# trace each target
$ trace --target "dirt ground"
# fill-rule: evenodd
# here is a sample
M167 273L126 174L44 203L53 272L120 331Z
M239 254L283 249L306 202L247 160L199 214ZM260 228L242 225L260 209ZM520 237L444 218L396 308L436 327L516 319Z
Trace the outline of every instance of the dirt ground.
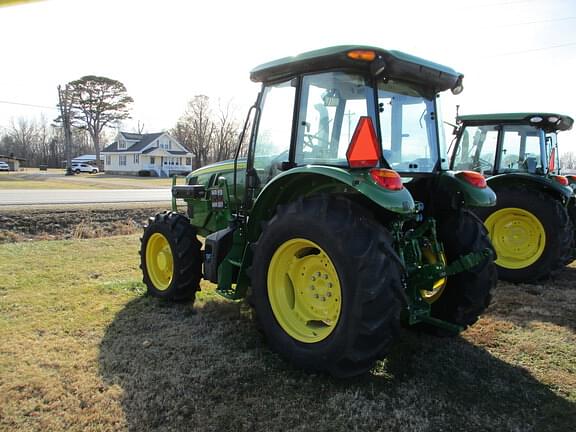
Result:
M149 217L159 212L170 209L169 203L156 203L152 205L140 204L101 205L97 207L93 205L88 206L78 205L61 206L56 208L52 207L0 207L0 243L47 239L64 239L95 238L113 235L133 234L140 231Z

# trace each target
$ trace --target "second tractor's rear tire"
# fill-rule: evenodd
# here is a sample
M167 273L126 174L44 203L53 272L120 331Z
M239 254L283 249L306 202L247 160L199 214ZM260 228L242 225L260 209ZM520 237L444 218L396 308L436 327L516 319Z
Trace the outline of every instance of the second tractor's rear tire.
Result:
M492 289L496 286L497 280L496 268L492 259L488 258L483 262L468 270L448 277L446 285L439 299L432 303L432 316L439 319L453 323L465 328L475 323L490 303ZM487 248L492 248L485 228L479 218L466 208L450 212L438 218L438 238L442 242L448 264L463 255L473 252L479 252Z
M141 247L140 251L143 280L147 288L147 293L152 296L177 301L194 300L196 291L200 289L200 281L202 274L201 243L197 238L195 228L190 225L189 219L180 214L172 212L163 212L150 219L141 239Z
M497 206L475 210L487 227L497 255L496 263L498 271L498 277L503 280L516 283L525 282L535 282L549 276L552 271L565 265L570 260L574 235L573 226L566 208L555 198L547 193L522 187L515 188L502 188L497 191Z
M251 274L254 307L261 327L271 347L296 366L308 370L326 372L338 377L347 377L364 373L372 367L376 359L383 356L399 333L401 309L405 301L402 284L402 266L392 247L392 238L385 228L376 222L359 206L343 198L332 196L317 196L295 201L285 206L279 206L276 213L263 228L263 232L253 248L254 252Z

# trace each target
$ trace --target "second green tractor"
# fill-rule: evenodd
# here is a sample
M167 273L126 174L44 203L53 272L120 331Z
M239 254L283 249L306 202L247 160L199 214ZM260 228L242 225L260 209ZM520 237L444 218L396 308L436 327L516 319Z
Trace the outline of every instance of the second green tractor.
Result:
M572 128L573 119L568 116L552 113L533 112L525 113L463 115L456 118L459 125L451 162L452 169L473 170L484 175L488 184L497 194L497 203L496 207L475 209L476 214L484 221L497 254L496 263L500 279L512 282L535 282L547 277L554 271L573 261L576 217L574 192L570 184L570 178L560 175L557 133Z

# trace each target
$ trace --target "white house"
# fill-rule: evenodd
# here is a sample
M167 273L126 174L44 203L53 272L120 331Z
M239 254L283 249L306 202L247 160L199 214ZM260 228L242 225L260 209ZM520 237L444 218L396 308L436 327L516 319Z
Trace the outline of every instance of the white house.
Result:
M106 173L137 175L142 171L147 171L151 174L163 177L176 173L186 173L192 171L192 154L185 149L178 141L165 132L144 134L139 134L123 132L119 132L114 142L100 152L105 156L104 165Z

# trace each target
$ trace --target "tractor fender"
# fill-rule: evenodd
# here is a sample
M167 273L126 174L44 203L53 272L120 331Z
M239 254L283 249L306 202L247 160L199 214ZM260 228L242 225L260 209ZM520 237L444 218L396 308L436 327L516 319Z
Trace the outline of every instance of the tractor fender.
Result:
M550 194L565 204L571 199L574 193L572 188L569 186L563 186L552 179L547 177L523 173L507 173L493 176L487 179L488 185L496 191L500 188L508 186L523 186L529 188L534 188Z
M388 190L375 184L371 179L368 170L355 170L351 172L340 168L308 165L291 169L276 176L262 189L255 201L250 214L247 229L247 236L249 241L256 241L261 231L261 222L270 219L274 214L277 205L289 203L302 196L307 196L320 193L357 193L390 212L406 216L415 213L415 202L406 187L396 191Z
M453 201L457 200L459 202L452 202L451 205L457 207L490 207L496 205L496 194L490 187L480 188L469 183L459 176L459 172L455 171L444 171L439 174L438 182L440 195Z

